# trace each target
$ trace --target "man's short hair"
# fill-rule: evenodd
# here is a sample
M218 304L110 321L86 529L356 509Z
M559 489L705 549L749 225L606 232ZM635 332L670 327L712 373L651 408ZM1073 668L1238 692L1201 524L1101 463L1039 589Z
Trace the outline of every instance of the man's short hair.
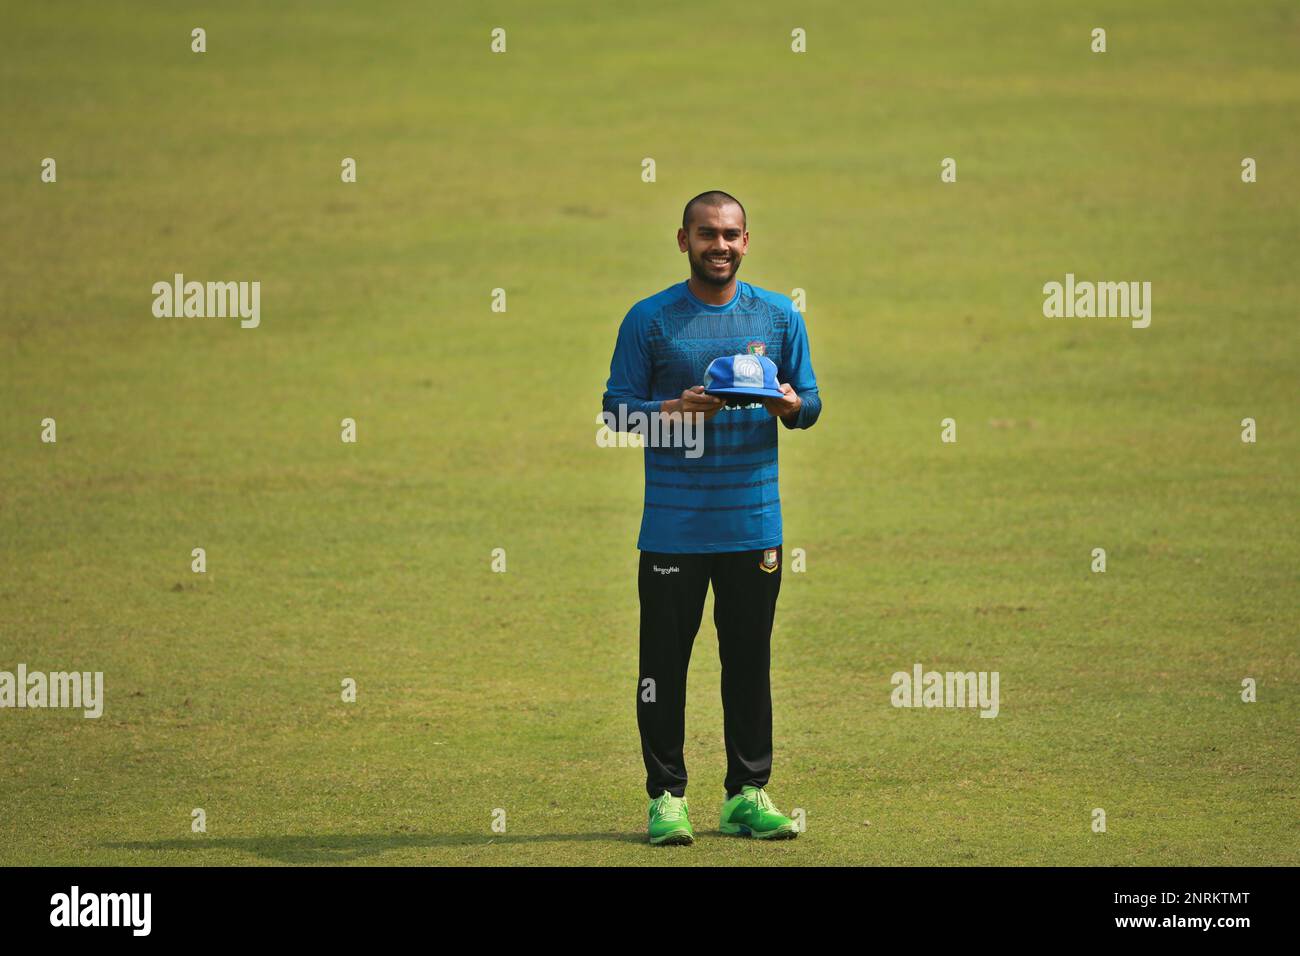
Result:
M689 232L692 209L696 204L700 204L715 207L720 207L725 205L734 204L741 208L744 227L747 231L747 217L743 205L736 199L728 193L718 190L712 190L700 194L691 199L686 205L683 212L682 228Z

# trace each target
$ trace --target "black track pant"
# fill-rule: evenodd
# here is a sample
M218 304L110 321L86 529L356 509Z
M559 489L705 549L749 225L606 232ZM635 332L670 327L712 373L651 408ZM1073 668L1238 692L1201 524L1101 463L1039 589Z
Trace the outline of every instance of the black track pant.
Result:
M782 548L777 547L775 568L764 569L764 556L771 549L708 554L639 553L640 642L637 717L647 775L646 790L653 799L666 790L676 796L684 796L688 776L683 757L687 671L694 639L700 626L708 586L712 581L722 674L721 681L727 761L726 796L737 794L743 785L766 786L772 764L772 710L769 679L771 630L781 581Z

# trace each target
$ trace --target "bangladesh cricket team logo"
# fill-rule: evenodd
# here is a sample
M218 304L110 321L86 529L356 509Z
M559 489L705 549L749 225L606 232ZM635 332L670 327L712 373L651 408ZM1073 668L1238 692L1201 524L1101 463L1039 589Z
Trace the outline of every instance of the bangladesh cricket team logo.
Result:
M747 343L747 353L754 355L761 356L765 355L765 342L756 340Z
M778 554L777 549L766 549L763 554L760 566L763 571L770 573L776 571L779 565Z

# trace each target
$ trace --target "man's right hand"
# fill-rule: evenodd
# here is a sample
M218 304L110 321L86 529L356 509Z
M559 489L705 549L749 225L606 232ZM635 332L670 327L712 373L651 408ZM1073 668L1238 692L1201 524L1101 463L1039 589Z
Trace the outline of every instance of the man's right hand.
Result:
M725 398L706 394L702 385L696 385L684 391L679 399L665 401L661 407L661 412L665 414L702 414L704 419L708 420L718 413L725 404Z

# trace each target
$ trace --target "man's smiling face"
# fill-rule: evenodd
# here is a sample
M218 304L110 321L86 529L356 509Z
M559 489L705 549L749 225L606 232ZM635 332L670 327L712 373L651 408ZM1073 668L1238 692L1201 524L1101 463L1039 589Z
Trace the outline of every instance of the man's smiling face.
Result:
M687 253L692 273L699 281L718 286L725 286L733 279L747 250L748 236L741 207L733 202L718 207L700 203L691 210L690 230L680 229L678 234L679 248Z

